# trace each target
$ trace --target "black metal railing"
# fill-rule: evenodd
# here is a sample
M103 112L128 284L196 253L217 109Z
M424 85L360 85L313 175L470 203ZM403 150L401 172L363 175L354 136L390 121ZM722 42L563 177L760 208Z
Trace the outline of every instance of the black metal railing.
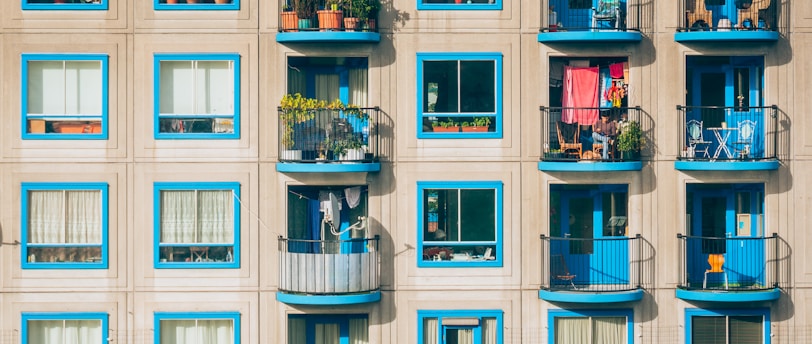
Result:
M542 6L546 20L542 23L540 31L544 33L548 33L571 31L640 31L645 26L644 22L651 22L652 13L650 6L645 6L641 0L544 0Z
M542 246L541 253L541 289L559 291L606 292L626 291L650 287L653 274L653 247L639 235L631 238L625 237L617 237L590 239L551 237L541 235Z
M377 106L373 108L357 108L353 110L337 110L325 108L312 110L293 112L279 108L279 160L287 162L317 163L358 162L373 162L378 160L378 152L380 145L379 136L376 129L379 121L380 110Z
M280 236L278 240L279 252L279 290L283 292L298 293L313 295L334 295L371 292L379 289L378 247L379 235L372 238L344 240L305 240L284 238Z
M569 107L545 107L540 107L541 115L541 161L570 161L593 160L608 162L616 162L632 160L639 160L639 156L627 156L618 149L618 135L633 122L640 128L641 139L648 141L646 123L642 121L642 112L640 107L603 108ZM593 123L578 123L577 118L597 118L608 115L608 121L614 122L617 131L615 136L607 144L607 158L603 160L603 144L593 139Z
M780 2L775 0L680 0L681 16L679 31L748 31L752 30L777 31L778 24L777 11Z
M677 158L683 160L706 161L731 161L777 159L778 136L777 129L777 106L773 106L727 107L703 106L677 106L678 115L679 147Z
M289 0L279 0L280 10L279 32L310 32L345 31L349 32L358 31L378 32L377 15L380 5L380 0L367 0L367 6L356 6L359 2L358 0L350 1L340 1L341 4L333 5L328 0L299 1ZM302 8L298 7L300 3L306 3L310 5Z
M774 233L771 237L729 237L723 238L676 235L679 242L679 288L697 290L726 290L741 291L764 290L787 286L789 271L789 258L790 250L787 243Z

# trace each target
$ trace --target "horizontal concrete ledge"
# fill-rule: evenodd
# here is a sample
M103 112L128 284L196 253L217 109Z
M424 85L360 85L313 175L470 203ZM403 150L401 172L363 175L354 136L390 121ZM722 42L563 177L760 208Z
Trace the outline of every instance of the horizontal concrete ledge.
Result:
M380 162L366 163L361 162L357 163L304 163L280 162L276 164L276 170L279 172L291 172L314 173L331 173L354 172L379 172L381 168Z
M285 32L277 33L276 37L276 41L280 43L378 43L380 40L380 34L376 32L352 31L302 31L300 32Z
M675 163L675 170L702 171L745 171L768 170L777 170L780 165L779 160L747 161L703 161L677 160Z
M699 31L677 32L675 35L675 41L683 43L688 42L766 42L777 41L779 37L778 31L743 30L741 31Z
M544 43L567 43L590 42L638 42L642 40L642 33L635 31L631 31L599 30L597 31L570 31L543 32L538 34L538 41Z
M642 289L636 289L638 290L615 292L588 292L566 291L559 291L539 290L539 299L556 302L585 303L612 303L638 301L642 299L644 293Z
M538 169L541 171L550 171L591 172L614 171L640 171L642 168L642 161L614 162L600 162L596 161L592 162L550 162L542 161L538 163Z
M708 290L696 290L676 289L676 297L680 299L694 301L723 302L747 302L770 301L776 300L780 298L780 288L758 291L730 291Z
M311 305L344 305L370 303L379 301L381 297L380 291L369 292L371 293L361 294L337 295L309 295L293 294L281 292L276 292L276 297L277 301L288 304Z

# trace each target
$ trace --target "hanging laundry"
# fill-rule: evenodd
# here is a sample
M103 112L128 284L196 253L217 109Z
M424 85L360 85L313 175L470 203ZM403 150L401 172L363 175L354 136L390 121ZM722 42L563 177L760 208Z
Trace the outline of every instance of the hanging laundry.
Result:
M610 74L610 68L604 67L600 68L599 77L599 86L598 94L600 95L599 100L599 107L603 108L607 108L612 107L612 100L603 96L608 93L613 84L612 76L611 78Z
M619 79L624 77L624 63L620 62L622 63L614 63L609 65L609 69L611 78L615 79Z
M348 206L352 209L356 208L360 204L361 194L361 187L355 186L357 187L344 188L344 192Z
M590 124L596 122L598 118L598 93L599 71L598 67L577 67L565 66L564 75L564 88L562 96L562 121L569 124L576 123Z
M619 108L622 104L622 100L625 96L625 89L623 86L621 81L615 81L609 89L605 93L603 98L611 103L611 107Z

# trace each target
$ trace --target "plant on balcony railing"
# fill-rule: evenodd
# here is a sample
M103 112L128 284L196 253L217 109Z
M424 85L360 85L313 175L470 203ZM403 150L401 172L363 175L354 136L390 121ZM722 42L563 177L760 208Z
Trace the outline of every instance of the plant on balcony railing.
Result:
M296 11L298 18L298 27L302 29L312 28L312 19L316 13L316 0L294 0L294 10Z
M326 101L303 97L298 93L295 94L286 94L282 99L280 105L280 118L284 126L281 143L287 149L292 149L295 143L293 138L294 130L293 125L311 120L315 117L315 111L326 107Z
M636 121L629 121L629 122L622 124L620 128L620 133L617 137L617 148L623 156L623 160L634 160L634 156L639 158L639 153L646 143L640 124ZM629 158L625 156L629 154Z

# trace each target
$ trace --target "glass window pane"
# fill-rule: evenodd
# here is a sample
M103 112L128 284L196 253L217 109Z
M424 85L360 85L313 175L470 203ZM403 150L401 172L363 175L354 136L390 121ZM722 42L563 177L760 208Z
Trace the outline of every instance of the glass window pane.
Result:
M588 317L555 317L554 321L555 341L556 344L577 344L590 343L590 339L589 337L591 333L589 319Z
M462 231L460 241L495 241L496 237L495 190L466 190L464 189L460 191L461 214L460 218Z
M28 212L29 230L28 237L30 243L65 243L64 230L64 200L63 191L29 191L29 207Z
M759 344L764 342L763 326L763 316L729 316L729 333L730 343L741 344Z
M203 190L198 192L197 220L198 222L197 226L200 233L196 242L207 243L233 243L233 228L234 224L232 195L230 190Z
M202 319L197 321L199 343L233 344L234 336L233 321L229 319Z
M626 334L626 317L593 317L593 338L592 343L599 344L619 344L628 342L625 340Z
M177 190L169 191L165 190L161 192L161 243L192 243L196 242L195 219L195 191L187 190Z
M458 112L458 61L424 61L423 89L426 94L423 95L423 112ZM437 95L430 96L435 100L433 111L429 111L429 104L430 98L428 93L430 89Z
M193 61L160 61L160 82L159 86L160 90L160 104L159 108L161 114L195 114L194 103L194 82Z
M438 332L438 318L427 318L429 317L423 319L423 328L422 339L424 344L437 344Z
M691 318L691 339L693 344L726 344L726 317L722 316L695 316Z
M461 112L481 112L490 113L495 112L495 61L460 61L460 92Z
M63 343L64 341L63 337L64 331L64 321L60 320L38 320L34 321L28 321L28 334L27 343Z
M196 321L192 319L188 320L160 320L160 333L161 343L174 344L197 343L199 342L196 329Z
M330 323L325 324L323 323L316 323L315 326L315 344L339 344L340 340L340 328L338 324Z
M102 98L104 94L102 87L102 76L101 63L98 61L67 61L65 69L65 90L66 94L65 99L65 114L92 115L101 115L102 111Z
M306 344L306 320L303 318L288 318L288 344Z
M28 114L50 114L54 115L65 114L65 73L63 61L31 61L29 64L28 87Z
M195 82L196 96L196 109L193 113L200 114L218 114L233 115L234 85L232 63L229 61L198 61L197 66Z

